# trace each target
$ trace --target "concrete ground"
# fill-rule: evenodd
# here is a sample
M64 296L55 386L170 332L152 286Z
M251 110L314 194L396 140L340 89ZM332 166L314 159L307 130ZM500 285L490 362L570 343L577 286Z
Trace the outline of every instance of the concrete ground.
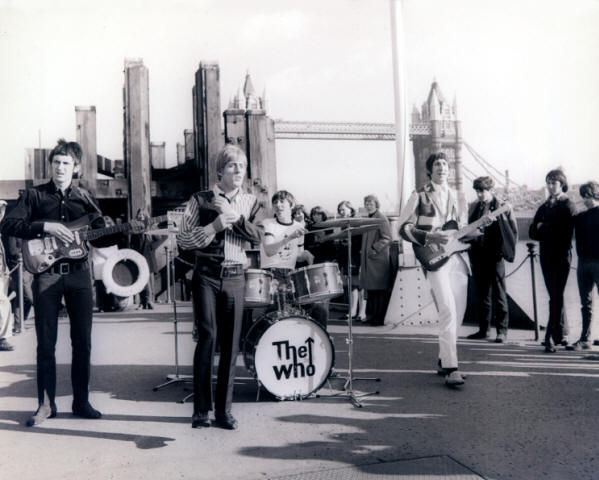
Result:
M0 354L0 425L1 477L15 479L240 479L288 478L293 479L355 478L448 479L599 479L599 458L596 445L599 422L599 353L596 346L592 351L545 354L530 331L510 331L508 344L459 339L461 369L468 375L466 386L450 390L435 373L437 350L434 327L400 326L354 327L354 376L380 377L381 382L354 381L354 388L363 391L379 390L381 394L363 397L363 408L355 408L347 398L313 398L302 401L277 401L264 394L256 401L256 386L239 356L234 409L240 428L235 432L217 428L191 429L192 404L176 402L188 393L181 384L153 391L174 369L173 308L160 304L156 310L95 314L93 336L91 402L105 414L100 421L78 419L71 415L69 320L61 319L57 349L59 416L31 429L23 424L37 405L35 381L35 334L30 319L24 333L11 339L17 350ZM189 304L179 304L178 309L180 374L190 374L194 344L191 337L191 314ZM347 370L346 323L332 319L329 331L336 349L336 369L342 376ZM318 394L338 392L343 380L331 380L332 391L324 387ZM459 332L462 337L476 329L465 325Z

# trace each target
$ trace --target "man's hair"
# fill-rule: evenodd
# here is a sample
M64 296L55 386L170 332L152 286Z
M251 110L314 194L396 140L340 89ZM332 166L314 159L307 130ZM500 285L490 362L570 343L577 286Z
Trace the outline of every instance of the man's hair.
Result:
M293 208L295 204L295 199L293 195L289 192L285 190L278 190L272 197L271 202L274 206L275 201L282 201L286 200L291 204L289 205Z
M364 203L368 202L369 201L373 201L375 204L377 209L381 208L380 207L380 203L378 198L373 194L370 194L364 197Z
M546 182L551 182L558 181L561 183L563 192L567 192L568 188L568 182L566 177L564 173L561 169L555 169L548 172L545 179Z
M354 208L349 201L345 200L339 203L337 208L337 212L341 215L341 210L343 207L347 207L350 211L350 217L354 217L356 212Z
M582 198L592 198L599 201L599 183L595 181L590 181L583 184L579 187L579 192Z
M435 161L439 159L443 159L447 161L446 155L442 152L437 152L439 153L434 153L429 156L426 161L426 171L430 178L430 176L432 172L432 168Z
M54 156L58 155L62 155L69 156L73 159L74 164L76 165L80 163L82 158L82 149L80 145L76 142L68 142L62 138L57 141L57 145L53 149L48 157L48 161L52 164Z
M473 189L477 191L490 190L494 187L495 183L493 179L491 177L487 176L482 176L475 179L474 178L473 185Z
M232 161L236 161L242 159L247 167L247 159L246 155L242 149L235 145L231 144L227 144L218 154L216 162L216 168L217 174L220 178L224 169L227 164Z
M314 218L315 215L322 215L322 221L326 221L328 217L326 213L322 207L320 206L316 206L311 209L310 214L310 219L313 223L315 221Z

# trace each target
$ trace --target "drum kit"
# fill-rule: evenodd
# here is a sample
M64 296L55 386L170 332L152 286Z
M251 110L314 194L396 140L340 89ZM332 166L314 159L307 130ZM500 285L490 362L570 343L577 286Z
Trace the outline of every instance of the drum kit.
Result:
M257 400L262 386L279 400L299 400L308 398L316 393L328 380L333 370L335 357L333 344L326 330L303 311L302 306L325 301L342 295L344 291L342 278L337 263L320 263L286 272L283 280L276 279L272 272L257 268L251 268L246 271L245 308L257 308L266 307L267 312L259 317L248 330L243 342L243 357L247 369L254 377L258 385ZM318 223L310 233L329 231L333 228L341 230L321 237L321 242L347 238L348 248L348 272L351 272L351 237L377 228L383 220L376 218L341 218ZM349 365L347 377L338 377L346 380L342 392L327 397L346 397L357 407L363 407L357 398L378 393L378 391L357 393L353 391L353 381L360 380L380 381L380 378L354 378L352 361L353 349L351 306L348 304L348 355ZM256 257L250 254L250 262L253 267L259 266ZM348 275L348 291L351 291L351 275Z

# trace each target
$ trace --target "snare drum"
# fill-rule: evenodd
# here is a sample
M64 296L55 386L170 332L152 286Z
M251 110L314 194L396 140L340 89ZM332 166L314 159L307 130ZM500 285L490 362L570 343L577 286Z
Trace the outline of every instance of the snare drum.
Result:
M341 275L337 263L322 263L308 266L295 270L289 275L294 288L296 301L300 304L303 304L330 299L338 296L344 293Z
M249 330L244 343L244 359L247 369L270 393L280 400L302 399L321 388L329 376L334 364L334 347L327 332L310 317L296 313L280 314L273 312L259 318Z
M273 276L270 272L259 269L248 269L245 273L245 280L246 278L244 298L245 302L245 307L259 307L269 305L273 303L271 292L271 284Z

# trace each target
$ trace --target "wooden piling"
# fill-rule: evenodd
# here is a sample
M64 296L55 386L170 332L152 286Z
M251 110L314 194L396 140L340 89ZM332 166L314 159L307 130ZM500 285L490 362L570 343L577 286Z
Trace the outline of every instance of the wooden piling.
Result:
M82 148L82 157L79 172L80 185L87 189L91 194L95 196L97 190L96 185L98 169L97 160L96 121L96 110L95 106L75 106L76 118L76 137L78 142Z
M133 218L139 209L146 209L151 205L150 164L150 137L149 114L149 94L148 71L141 59L125 59L124 113L124 154L129 187L129 197L128 202L129 218Z
M208 189L217 182L216 165L217 155L224 145L222 133L221 120L219 67L217 62L201 62L196 74L194 102L194 115L196 164L201 176L201 188Z
M270 215L271 207L270 199L277 190L276 161L275 154L274 129L274 123L271 119L267 117L264 110L246 110L247 134L247 150L251 173L251 190L257 197L263 208L260 216L266 216Z

